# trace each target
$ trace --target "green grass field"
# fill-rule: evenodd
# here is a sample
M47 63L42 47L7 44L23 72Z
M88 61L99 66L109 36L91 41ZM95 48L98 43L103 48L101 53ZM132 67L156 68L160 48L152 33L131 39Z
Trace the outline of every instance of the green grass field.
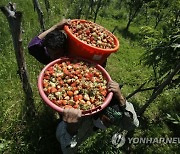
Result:
M44 104L39 95L37 87L37 78L41 70L45 66L38 62L28 54L27 46L30 40L36 35L41 32L39 23L37 18L37 14L33 9L32 1L13 0L17 5L17 10L23 12L22 30L24 31L22 35L24 55L34 97L34 101L37 113L36 117L31 117L25 116L28 108L23 90L21 81L17 72L18 69L14 50L11 35L9 29L8 22L1 11L0 15L0 85L1 92L0 93L0 153L10 154L15 153L51 153L55 154L60 152L60 147L55 137L55 130L57 125L57 121L54 111ZM128 31L132 34L125 37L121 30L126 26L126 21L124 18L116 20L111 17L103 18L98 15L97 23L112 31L116 25L118 27L114 34L116 35L120 42L120 47L118 52L111 54L108 60L106 69L109 73L113 80L123 84L122 93L127 96L140 86L143 83L152 77L152 68L149 68L140 63L140 59L145 51L138 39L138 35L140 27L133 23ZM179 93L180 91L178 87L171 90L167 90L155 100L152 104L146 111L138 129L135 130L134 136L139 137L143 136L156 137L169 136L169 137L179 135L179 125L168 125L166 122L166 113L178 113L180 108L179 102L180 98ZM61 0L50 0L51 9L49 15L46 13L43 0L40 0L40 4L44 13L45 25L48 28L62 19L63 13L68 6ZM178 145L141 145L132 145L130 149L136 153L140 153L142 150L146 153L151 153L155 150L159 153L171 153L178 153L179 149ZM139 93L128 100L134 104L136 111L140 108L150 96L150 91ZM89 142L96 143L96 136L88 141L83 151L91 149ZM8 5L8 0L1 0L0 5ZM107 132L113 133L109 130L104 134L108 135L104 139L112 138ZM107 150L116 150L110 148ZM152 86L151 83L147 86Z

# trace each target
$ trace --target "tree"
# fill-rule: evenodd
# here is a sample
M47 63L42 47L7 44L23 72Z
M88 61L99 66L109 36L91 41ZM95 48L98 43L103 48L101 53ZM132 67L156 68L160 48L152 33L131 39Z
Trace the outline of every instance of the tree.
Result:
M89 5L85 15L85 19L87 20L89 16L89 14L92 14L94 6L94 0L89 0Z
M125 31L128 31L130 25L136 16L137 16L141 9L143 5L144 1L142 0L127 0L125 3L126 8L127 6L128 14L128 22L126 26Z
M170 0L172 1L164 0L149 0L151 1L146 1L146 2L142 8L144 13L143 13L145 17L146 25L148 25L148 23L154 23L154 29L156 29L161 22L161 28L163 27L167 27L166 31L168 28L169 30L169 25L171 28L174 24L176 27L180 19L180 0ZM168 33L169 35L169 32Z
M104 8L112 1L108 0L89 0L89 6L86 12L86 19L88 19L89 15L92 15L93 17L94 22L96 22L97 16L101 8L102 9Z
M72 7L69 9L68 10L69 14L68 12L68 18L76 19L80 19L83 14L84 16L84 10L85 10L87 5L86 0L70 0L67 4L67 5L71 5Z
M165 0L154 0L152 1L151 1L149 5L151 12L151 16L154 16L155 20L155 23L154 28L156 29L160 22L164 20L162 19L165 19L169 14L169 10L171 3L171 1Z
M180 84L180 73L179 75L180 67L180 31L178 31L173 33L163 42L162 42L153 49L149 51L147 51L144 57L145 63L146 65L151 66L154 68L155 78L155 82L156 86L158 84L157 88L155 88L150 98L149 99L143 106L138 113L140 115L142 115L146 109L154 100L157 96L161 94L166 87L169 86L169 88L171 88L175 86L179 86Z

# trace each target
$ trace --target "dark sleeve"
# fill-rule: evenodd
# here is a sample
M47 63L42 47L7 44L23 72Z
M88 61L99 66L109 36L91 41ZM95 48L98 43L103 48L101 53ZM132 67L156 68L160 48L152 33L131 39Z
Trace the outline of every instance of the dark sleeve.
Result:
M107 58L105 61L101 66L104 68L105 68L107 63Z
M28 46L28 50L31 56L32 55L34 57L40 62L44 64L48 64L50 62L50 58L49 57L46 53L45 49L43 45L43 40L42 40L36 36L36 37L31 40Z

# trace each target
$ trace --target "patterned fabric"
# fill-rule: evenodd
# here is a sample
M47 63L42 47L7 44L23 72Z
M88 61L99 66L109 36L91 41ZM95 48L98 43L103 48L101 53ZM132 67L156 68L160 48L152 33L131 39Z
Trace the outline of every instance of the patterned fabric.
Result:
M121 119L123 115L123 112L119 112L115 110L115 109L111 107L107 107L107 109L105 111L105 115L107 115L107 116L110 120L111 122L118 125L118 123Z
M134 108L132 104L126 101L126 103L125 108L118 107L120 106L118 105L117 104L106 108L106 110L104 110L103 114L107 116L113 124L120 127L121 129L130 130L134 129L134 128L139 126L139 122L137 118L136 111L135 113Z

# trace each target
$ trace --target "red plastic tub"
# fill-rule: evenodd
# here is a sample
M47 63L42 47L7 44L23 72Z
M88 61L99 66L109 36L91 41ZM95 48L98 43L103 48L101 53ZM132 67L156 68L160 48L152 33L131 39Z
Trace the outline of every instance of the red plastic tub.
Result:
M51 66L52 66L57 63L61 63L68 60L72 60L72 58L68 58L64 57L65 58L58 59L52 62L45 66L39 75L38 80L38 88L40 95L46 104L50 106L53 109L59 112L63 112L64 109L58 106L51 101L50 100L46 95L43 89L43 82L44 72ZM112 98L113 94L112 92L109 92L107 95L105 100L102 105L99 106L91 110L83 111L82 114L83 116L90 115L94 114L100 111L106 107L110 102ZM109 81L111 80L111 78L105 69L98 64L94 64L96 65L95 67L102 72L103 75L106 80ZM90 61L82 59L79 59L83 61L90 62Z
M103 49L98 47L92 46L80 40L74 35L72 33L68 26L65 26L64 29L68 36L68 47L69 55L73 57L81 57L95 62L101 65L105 62L107 58L110 54L118 51L119 47L119 42L117 38L110 32L103 27L97 24L93 23L91 23L103 28L104 29L112 36L114 41L115 47L111 49ZM71 20L71 22L77 22L77 21L82 23L89 22L85 20L73 19L75 20Z

